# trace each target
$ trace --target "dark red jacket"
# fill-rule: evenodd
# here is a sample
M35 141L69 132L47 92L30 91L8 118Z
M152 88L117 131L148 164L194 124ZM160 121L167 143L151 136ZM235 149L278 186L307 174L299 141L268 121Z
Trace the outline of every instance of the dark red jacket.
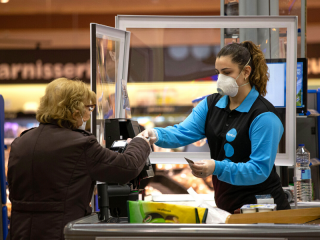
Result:
M132 140L124 154L115 153L101 146L97 141L96 137L85 131L62 128L54 124L40 124L39 127L25 132L12 143L8 166L9 197L12 205L10 228L8 239L17 240L27 239L34 240L64 239L63 232L64 226L69 222L82 217L91 213L91 209L89 205L93 192L95 181L125 183L136 177L141 171L150 152L150 147L142 138L136 138Z

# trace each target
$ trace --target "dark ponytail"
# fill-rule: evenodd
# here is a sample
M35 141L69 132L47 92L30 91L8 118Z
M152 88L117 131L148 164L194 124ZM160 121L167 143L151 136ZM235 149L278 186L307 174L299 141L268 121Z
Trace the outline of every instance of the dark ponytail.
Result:
M267 92L266 87L269 79L268 68L263 54L261 50L251 41L245 41L239 44L234 43L227 45L221 49L217 56L217 57L226 56L231 56L232 62L237 63L240 70L242 70L246 63L250 60L249 64L248 64L251 68L251 72L249 78L250 84L255 86L256 90L261 94L259 95L265 96Z

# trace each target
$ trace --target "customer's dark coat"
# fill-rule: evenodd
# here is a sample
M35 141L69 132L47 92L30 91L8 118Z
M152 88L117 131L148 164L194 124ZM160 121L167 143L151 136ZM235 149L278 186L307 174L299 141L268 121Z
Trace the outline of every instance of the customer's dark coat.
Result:
M124 154L119 154L102 147L93 135L85 131L62 128L55 124L42 124L37 128L26 131L12 143L8 167L8 179L12 209L9 235L7 239L29 239L34 240L47 239L64 239L63 232L64 226L71 221L92 213L89 205L92 195L95 181L125 183L134 178L140 173L150 152L150 146L141 138L136 138L132 140Z

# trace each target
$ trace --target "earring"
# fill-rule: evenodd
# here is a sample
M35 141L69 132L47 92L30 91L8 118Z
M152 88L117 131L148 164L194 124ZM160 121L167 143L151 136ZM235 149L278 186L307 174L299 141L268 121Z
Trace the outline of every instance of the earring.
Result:
M247 81L245 76L245 83Z

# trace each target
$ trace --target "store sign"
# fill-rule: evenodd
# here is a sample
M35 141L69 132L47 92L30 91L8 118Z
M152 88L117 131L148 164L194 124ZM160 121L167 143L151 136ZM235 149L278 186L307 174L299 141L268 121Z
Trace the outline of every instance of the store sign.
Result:
M308 44L307 47L308 66L308 78L320 78L320 44Z
M71 50L69 49L65 50L62 49L58 50L0 50L0 84L7 83L7 84L18 83L47 83L57 78L64 77L71 79L78 79L90 83L90 51L85 49L77 49Z
M90 49L68 49L34 50L0 50L0 84L27 83L47 83L59 77L65 77L71 79L79 79L90 84ZM307 44L308 68L308 78L320 78L320 44Z

